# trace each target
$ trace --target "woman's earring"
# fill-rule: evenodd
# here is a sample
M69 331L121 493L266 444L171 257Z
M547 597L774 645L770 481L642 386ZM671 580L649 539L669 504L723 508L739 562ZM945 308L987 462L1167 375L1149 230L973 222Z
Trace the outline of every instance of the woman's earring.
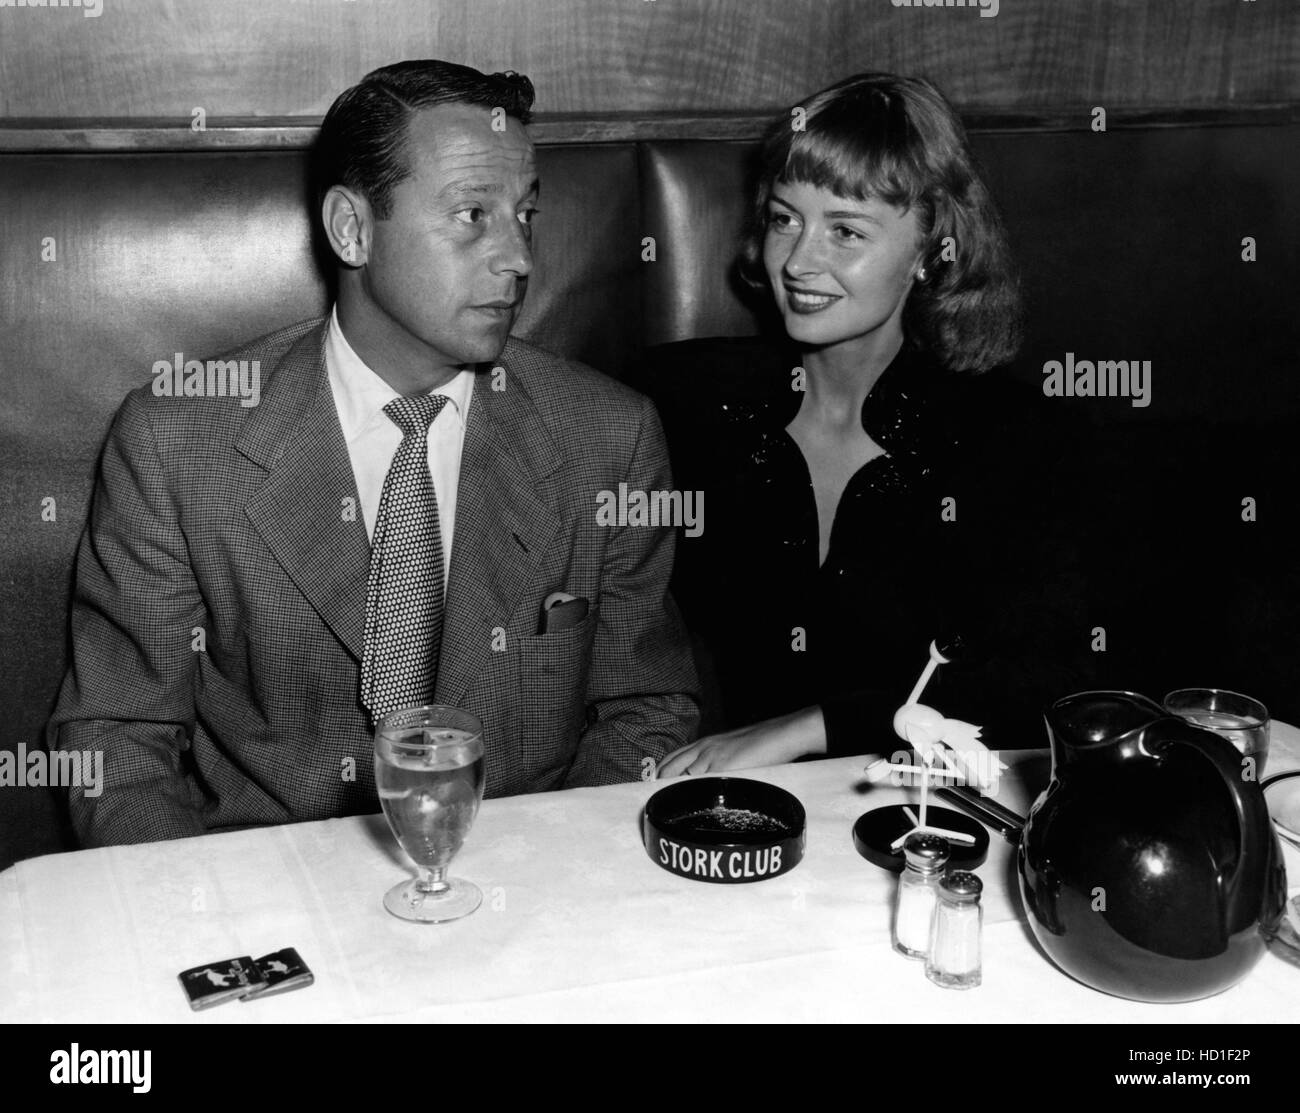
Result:
M357 262L357 246L354 241L348 240L344 242L342 256L344 261L351 264Z
M918 269L916 276L916 280L921 283L927 282L928 274L924 266Z

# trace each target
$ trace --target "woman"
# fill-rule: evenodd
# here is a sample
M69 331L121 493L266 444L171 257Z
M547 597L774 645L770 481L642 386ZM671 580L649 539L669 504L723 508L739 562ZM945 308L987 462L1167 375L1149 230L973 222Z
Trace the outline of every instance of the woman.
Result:
M891 720L927 660L930 640L959 634L970 646L966 664L944 668L923 697L946 714L982 724L989 746L1039 745L1038 703L1076 680L1052 638L1062 630L1048 603L1060 584L1059 554L1041 555L1045 496L1023 484L1027 470L1046 476L1047 446L1025 443L1036 427L1011 383L977 375L1011 359L1019 343L1020 300L1001 223L970 155L959 119L937 89L925 80L865 73L815 94L782 120L766 143L741 273L771 292L788 343L743 340L694 342L665 349L655 376L679 488L705 490L707 515L700 538L682 540L674 592L715 661L726 722L736 727L677 750L661 762L659 776L703 773L790 761L803 755L895 751Z

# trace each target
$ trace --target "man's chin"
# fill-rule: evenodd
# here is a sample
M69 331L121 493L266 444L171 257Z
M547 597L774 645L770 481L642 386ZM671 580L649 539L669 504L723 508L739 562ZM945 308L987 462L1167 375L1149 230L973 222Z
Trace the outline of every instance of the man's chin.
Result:
M468 338L458 347L456 355L459 363L468 365L495 362L501 354L509 337L509 327L502 327L480 337Z

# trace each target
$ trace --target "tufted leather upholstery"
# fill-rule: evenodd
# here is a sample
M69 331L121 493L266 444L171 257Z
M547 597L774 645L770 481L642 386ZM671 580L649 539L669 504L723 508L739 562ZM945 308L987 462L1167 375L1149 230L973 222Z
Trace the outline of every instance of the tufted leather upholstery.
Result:
M152 362L180 352L199 358L325 309L328 294L313 261L301 151L245 153L0 155L0 382L0 473L6 511L0 522L0 746L37 745L64 666L71 562L85 516L96 454L121 396L149 378ZM1269 448L1276 428L1300 418L1293 368L1295 333L1284 275L1295 253L1298 185L1275 152L1295 139L1294 128L1237 127L1086 133L985 134L974 137L1024 269L1031 310L1028 343L1013 373L1036 384L1043 362L1073 350L1079 357L1153 360L1155 404L1144 411L1115 400L1079 403L1115 460L1104 474L1121 483L1139 429L1182 429L1178 446L1202 446L1205 421L1230 430L1241 446L1222 497L1286 490L1295 465ZM755 146L749 142L662 142L542 146L538 157L544 185L536 236L537 266L518 334L627 379L647 347L695 336L752 334L763 325L762 299L745 298L730 271ZM61 846L57 807L44 793L0 788L0 863ZM1241 263L1241 237L1257 239L1259 263ZM655 236L656 261L642 262L643 237ZM57 260L41 261L44 237L54 238ZM46 498L55 499L56 520L41 520ZM1142 466L1158 468L1167 456L1149 452Z

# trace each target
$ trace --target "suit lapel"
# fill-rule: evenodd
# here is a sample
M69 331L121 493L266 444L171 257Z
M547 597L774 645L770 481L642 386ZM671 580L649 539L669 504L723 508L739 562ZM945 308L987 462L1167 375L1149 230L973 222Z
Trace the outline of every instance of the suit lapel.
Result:
M529 357L511 342L498 364L506 368L505 390L493 390L491 372L477 374L462 453L455 529L435 699L453 706L461 701L491 653L493 628L508 626L557 527L557 511L537 489L560 465L559 453L524 387L511 373L512 364ZM358 662L364 651L365 594L370 552L350 461L324 366L324 326L305 335L283 357L257 410L247 423L235 447L268 472L266 480L245 505L245 513L283 569ZM343 519L344 497L356 500L353 521Z
M245 505L246 515L286 573L352 655L360 660L364 648L365 593L370 551L351 464L325 368L324 350L325 328L311 330L290 348L276 369L261 404L247 422L235 447L244 455L268 470L266 480ZM345 498L353 499L351 521L344 518Z
M492 390L492 373L477 374L462 454L455 528L435 698L441 703L459 705L473 680L481 674L491 650L494 627L506 628L532 581L536 567L556 531L558 511L538 489L540 482L559 467L560 457L544 423L511 368L527 355L511 342L498 364L507 368L503 390Z

